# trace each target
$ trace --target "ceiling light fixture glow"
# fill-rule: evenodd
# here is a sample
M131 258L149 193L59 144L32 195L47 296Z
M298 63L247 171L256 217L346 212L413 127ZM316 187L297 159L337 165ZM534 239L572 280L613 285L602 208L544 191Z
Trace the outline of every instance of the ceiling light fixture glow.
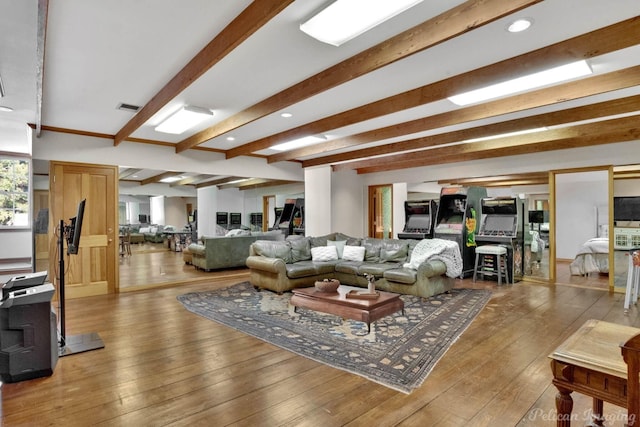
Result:
M532 19L528 18L522 18L516 20L512 22L508 25L507 30L512 33L516 33L524 31L528 29L532 24Z
M344 43L408 9L423 1L421 0L336 0L300 26L301 31L322 42L336 46L339 46Z
M447 98L456 105L463 106L519 92L523 92L532 89L592 74L592 69L585 60L581 60L568 64L503 82L449 97Z
M293 116L293 114L288 112L283 112L282 114L281 112L281 117L285 118L289 118Z
M166 183L172 183L181 180L185 178L185 177L180 175L178 176L167 177L160 180L159 182Z
M0 111L3 112L11 112L14 110L10 107L4 106L0 106Z
M168 117L155 127L155 131L173 134L180 134L193 127L201 123L205 120L213 116L213 112L211 110L203 108L190 106L184 106Z
M301 138L279 144L270 147L271 149L279 151L286 151L316 144L321 142L326 141L327 138L323 136L307 136Z

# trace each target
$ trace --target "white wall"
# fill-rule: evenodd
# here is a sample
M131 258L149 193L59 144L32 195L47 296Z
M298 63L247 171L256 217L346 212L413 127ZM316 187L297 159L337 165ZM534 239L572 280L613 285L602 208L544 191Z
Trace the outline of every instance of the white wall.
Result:
M174 226L178 230L182 229L186 225L188 221L186 207L187 202L184 198L178 197L166 197L164 202L165 220L165 225L170 225Z
M597 217L595 209L598 205L608 205L608 171L594 171L592 172L560 174L556 175L556 257L560 259L574 259L580 246L586 241L591 238L597 237Z

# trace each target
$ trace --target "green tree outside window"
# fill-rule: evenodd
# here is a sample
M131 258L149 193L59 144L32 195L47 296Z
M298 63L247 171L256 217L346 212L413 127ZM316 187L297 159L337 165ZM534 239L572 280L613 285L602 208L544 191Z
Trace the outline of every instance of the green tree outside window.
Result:
M0 158L0 227L29 227L29 188L30 180L29 167L29 160L17 159Z

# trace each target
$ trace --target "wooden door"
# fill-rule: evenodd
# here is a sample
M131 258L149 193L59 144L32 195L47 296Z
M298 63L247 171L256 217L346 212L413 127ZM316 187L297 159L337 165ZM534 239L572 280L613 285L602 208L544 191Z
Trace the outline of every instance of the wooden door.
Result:
M378 238L389 238L393 235L392 224L392 185L378 185L369 187L368 202L369 217L368 226L368 236Z
M50 265L59 267L58 237L51 236L52 231L59 234L60 219L68 226L71 218L76 216L80 201L86 198L78 255L67 255L65 241L63 254L65 265L65 297L73 298L117 292L119 287L118 278L118 247L119 243L118 228L118 167L110 166L56 162L51 161L50 166L50 237ZM59 272L55 274L56 286L59 286Z
M35 272L48 271L50 276L53 271L49 265L49 240L50 236L49 229L49 192L42 190L34 190L33 195L33 223L34 235Z

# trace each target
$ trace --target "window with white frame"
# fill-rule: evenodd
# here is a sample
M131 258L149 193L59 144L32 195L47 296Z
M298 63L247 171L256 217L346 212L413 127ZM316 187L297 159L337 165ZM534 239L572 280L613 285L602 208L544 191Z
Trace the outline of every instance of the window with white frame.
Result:
M30 160L23 158L2 156L0 159L0 228L16 227L19 228L29 227L30 187Z

